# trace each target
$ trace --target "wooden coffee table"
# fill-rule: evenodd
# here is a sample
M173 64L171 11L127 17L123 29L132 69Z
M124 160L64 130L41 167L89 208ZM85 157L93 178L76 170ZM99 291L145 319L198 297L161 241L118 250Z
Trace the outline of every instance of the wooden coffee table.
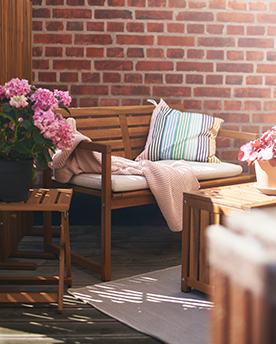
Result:
M61 212L60 241L59 252L59 272L58 276L52 276L48 277L40 276L31 277L13 276L0 276L0 285L58 285L58 293L52 293L42 292L4 291L0 292L0 303L49 303L58 302L58 312L62 314L63 308L63 302L64 284L71 286L72 282L71 271L71 260L69 242L69 226L68 213L72 196L72 189L31 189L29 199L22 202L9 202L11 203L0 202L0 211L9 213L11 220L16 214L13 212L30 211L37 211L48 212L57 211ZM9 240L14 239L14 246L13 256L22 257L45 258L55 258L56 256L52 253L47 251L50 233L44 230L44 252L30 251L18 251L16 246L18 245L17 236L21 238L16 231L18 231L18 226L13 226L10 219L9 226ZM35 264L31 263L24 263L0 262L0 268L9 269L35 269ZM0 240L6 241L7 237L0 234ZM64 276L65 270L65 261L66 263L66 277Z
M209 281L209 268L207 256L205 232L207 227L212 224L223 224L224 216L229 216L233 211L246 212L254 208L259 208L276 207L276 196L266 195L259 192L255 187L255 183L248 183L222 187L204 189L193 192L184 193L183 220L182 243L182 267L181 290L187 293L192 288L203 292L212 295L214 291Z

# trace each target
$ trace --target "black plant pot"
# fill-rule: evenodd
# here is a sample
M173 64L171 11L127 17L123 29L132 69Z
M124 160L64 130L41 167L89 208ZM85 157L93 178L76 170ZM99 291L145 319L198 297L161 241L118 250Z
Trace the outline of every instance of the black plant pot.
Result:
M16 161L0 161L0 201L9 202L21 201L29 199L29 191L31 184L32 171L33 163L33 159L22 162Z

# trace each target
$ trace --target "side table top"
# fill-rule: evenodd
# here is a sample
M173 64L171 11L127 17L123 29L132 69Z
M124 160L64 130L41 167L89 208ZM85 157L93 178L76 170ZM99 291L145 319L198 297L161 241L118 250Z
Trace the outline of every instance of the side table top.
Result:
M0 202L0 211L68 211L69 209L73 191L72 189L45 189L42 188L38 189L30 189L30 195L28 199L24 201L18 202L10 202L8 203L4 202Z
M184 197L200 201L208 201L212 203L220 206L224 206L243 210L274 205L276 205L276 195L274 196L264 194L258 191L255 186L255 183L246 183L244 184L233 185L220 187L201 189L191 192L185 192Z

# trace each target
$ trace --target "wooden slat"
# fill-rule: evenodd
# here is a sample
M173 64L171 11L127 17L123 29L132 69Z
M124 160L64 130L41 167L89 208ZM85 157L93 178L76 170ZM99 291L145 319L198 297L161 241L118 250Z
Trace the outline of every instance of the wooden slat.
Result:
M111 118L111 116L106 117L86 118L76 119L76 124L77 130L81 131L84 128L96 128L115 127L119 127L119 125L120 125L118 116L114 117L113 114Z
M45 292L37 293L33 292L29 293L25 292L14 292L11 291L7 292L0 292L0 303L51 303L58 302L58 297L57 293L43 293Z
M110 128L108 129L94 129L80 130L81 133L86 136L93 140L98 139L109 139L107 138L117 139L122 137L122 133L120 128Z

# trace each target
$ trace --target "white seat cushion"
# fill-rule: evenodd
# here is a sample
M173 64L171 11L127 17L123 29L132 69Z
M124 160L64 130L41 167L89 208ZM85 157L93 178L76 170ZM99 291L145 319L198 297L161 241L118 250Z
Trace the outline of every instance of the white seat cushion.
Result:
M214 163L196 162L186 161L190 166L195 175L199 181L221 178L228 177L232 177L241 174L242 170L242 166L234 164L222 162L218 163ZM145 189L149 188L146 178L142 176L128 175L112 175L111 188L113 192L118 192L131 191ZM69 182L71 184L99 190L101 189L101 175L97 174L84 173L72 177ZM168 165L172 165L176 160L163 160L158 162L160 162Z

